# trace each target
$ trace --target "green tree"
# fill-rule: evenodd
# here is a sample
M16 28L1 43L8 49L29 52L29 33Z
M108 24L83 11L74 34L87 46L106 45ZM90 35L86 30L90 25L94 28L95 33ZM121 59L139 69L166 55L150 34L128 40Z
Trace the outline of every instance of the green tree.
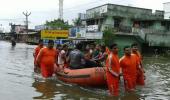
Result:
M67 23L69 22L64 22L64 20L59 19L55 19L52 21L46 21L46 24L45 25L49 27L51 28L49 29L59 29L66 30L70 28L72 26Z
M104 30L103 33L103 41L106 46L110 46L112 42L113 43L114 42L114 38L115 34L113 33L115 33L114 29L110 28L108 28Z
M82 25L81 20L80 18L77 18L73 20L74 27L75 26L81 26Z

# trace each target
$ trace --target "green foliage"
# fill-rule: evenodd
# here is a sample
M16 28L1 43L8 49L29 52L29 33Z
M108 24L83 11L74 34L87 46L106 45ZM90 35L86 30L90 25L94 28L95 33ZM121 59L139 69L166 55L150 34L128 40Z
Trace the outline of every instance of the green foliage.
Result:
M81 19L79 18L77 18L73 20L74 26L81 26L82 24L81 23Z
M44 24L48 26L52 29L59 29L66 30L70 28L72 26L67 23L69 22L64 22L64 20L59 19L55 19L52 21L46 21L46 24Z
M95 40L95 44L99 44L104 45L105 44L103 40L97 39L99 40Z
M108 28L104 30L103 33L103 41L106 46L110 46L112 42L113 44L114 41L114 35L115 37L114 33L115 33L114 29L110 28Z

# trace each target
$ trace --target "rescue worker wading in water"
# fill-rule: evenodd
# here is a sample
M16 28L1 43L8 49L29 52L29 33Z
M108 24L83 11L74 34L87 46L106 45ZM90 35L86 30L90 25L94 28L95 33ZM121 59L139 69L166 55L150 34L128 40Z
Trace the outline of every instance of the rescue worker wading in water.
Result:
M39 64L41 69L41 73L43 77L47 78L52 76L54 72L54 66L56 66L56 62L55 64L56 58L56 51L53 47L54 45L54 41L53 40L49 40L48 45L48 46L41 49L39 54L38 55L37 60L36 60L38 64Z
M137 72L138 62L136 58L136 56L131 54L131 48L129 46L125 46L124 49L124 55L120 60L120 67L121 67L124 80L125 91L130 92L135 90L136 86L136 78Z
M133 43L131 46L132 50L132 54L135 55L136 55L137 61L138 59L139 64L137 68L137 75L136 84L142 86L146 85L145 84L145 83L144 79L145 81L144 71L142 63L142 58L140 53L138 49L138 44L137 43Z
M119 94L119 85L120 69L118 54L118 51L117 44L114 44L110 46L111 51L110 52L106 61L106 75L108 87L111 95L118 96Z
M40 51L43 47L43 40L41 39L40 38L38 46L35 48L33 53L34 59L34 72L35 72L39 73L40 71L40 66L41 65L37 64L36 59Z

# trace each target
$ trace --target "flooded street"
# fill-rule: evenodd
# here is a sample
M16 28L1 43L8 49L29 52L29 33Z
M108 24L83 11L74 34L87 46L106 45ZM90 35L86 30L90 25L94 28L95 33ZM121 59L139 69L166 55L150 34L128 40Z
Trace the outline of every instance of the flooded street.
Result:
M12 48L10 43L2 41L0 41L0 92L0 96L1 100L28 100L37 99L42 100L40 99L59 100L110 100L114 100L112 96L108 96L108 91L104 88L99 89L93 88L88 88L82 87L75 85L66 84L57 80L56 78L52 78L47 80L45 80L39 75L35 75L33 72L33 54L32 56L34 46L29 45L20 43L15 46L17 47ZM144 58L144 62L146 78L146 85L144 88L138 87L135 93L127 94L123 94L122 92L119 100L170 100L170 60L167 58L161 57L154 55L152 56L145 56Z

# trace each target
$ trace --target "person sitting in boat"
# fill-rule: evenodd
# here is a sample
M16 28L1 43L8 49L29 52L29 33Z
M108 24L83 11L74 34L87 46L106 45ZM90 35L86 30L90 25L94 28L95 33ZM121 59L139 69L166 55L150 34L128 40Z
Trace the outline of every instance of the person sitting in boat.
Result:
M106 46L102 45L100 49L99 57L95 60L98 62L99 66L104 66L105 64L105 62L107 58L108 54L106 52Z
M98 65L95 61L91 59L91 57L90 52L86 51L84 55L85 63L83 66L85 67L83 68L88 68L97 67Z
M99 45L101 44L97 44L94 52L93 51L92 60L94 60L96 62L98 67L102 67L104 65L102 64L106 59L106 55L105 51L106 47L104 46Z
M66 58L68 57L66 57L68 50L68 45L64 44L62 48L63 49L59 51L58 58L58 65L60 69L61 72L63 72L65 64L66 64Z
M92 59L96 60L97 59L99 58L100 53L100 49L101 45L97 44L95 48L95 50L92 55Z
M61 44L57 44L56 49L56 65L57 67L56 66L57 70L56 68L55 71L59 71L60 69L58 67L59 67L58 62L58 58L59 54L62 49L62 45Z
M76 46L76 48L72 51L70 53L68 57L67 61L69 64L69 68L72 69L79 69L83 68L84 63L85 65L84 57L83 53L80 51L82 48L82 46L79 42Z
M95 47L95 44L90 44L89 47L89 51L91 56L91 58L93 54L95 50L94 51Z

